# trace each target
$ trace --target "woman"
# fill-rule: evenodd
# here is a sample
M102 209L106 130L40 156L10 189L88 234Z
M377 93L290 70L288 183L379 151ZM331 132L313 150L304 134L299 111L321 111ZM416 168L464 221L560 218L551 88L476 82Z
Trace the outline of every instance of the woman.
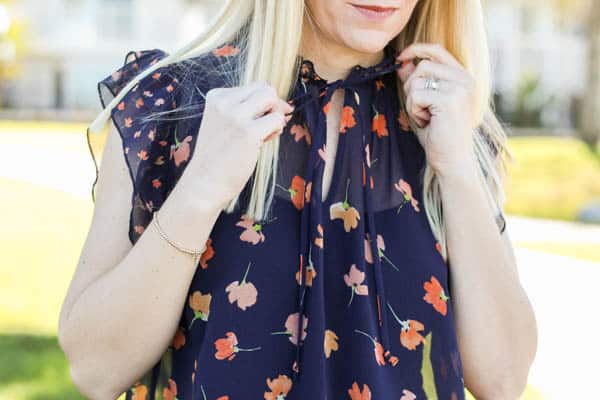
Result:
M479 0L317 1L228 1L213 27L172 56L157 49L129 54L125 65L99 84L104 109L89 131L99 131L110 117L111 125L100 170L92 225L61 313L59 335L76 386L91 399L110 399L127 390L127 398L202 399L463 399L465 385L477 398L514 399L523 391L536 346L536 327L531 307L518 279L513 253L502 218L501 168L507 152L504 135L489 106L487 51Z

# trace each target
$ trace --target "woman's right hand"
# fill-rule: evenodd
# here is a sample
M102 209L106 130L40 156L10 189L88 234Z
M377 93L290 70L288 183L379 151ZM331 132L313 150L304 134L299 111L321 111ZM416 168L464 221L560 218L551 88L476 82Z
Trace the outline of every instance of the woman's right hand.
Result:
M262 145L276 134L280 134L292 115L285 116L293 111L293 107L279 97L274 88L263 81L257 81L247 85L228 88L215 88L207 91L204 112L193 154L186 169L187 176L192 178L202 176L211 186L211 195L220 204L225 204L238 195L254 171Z

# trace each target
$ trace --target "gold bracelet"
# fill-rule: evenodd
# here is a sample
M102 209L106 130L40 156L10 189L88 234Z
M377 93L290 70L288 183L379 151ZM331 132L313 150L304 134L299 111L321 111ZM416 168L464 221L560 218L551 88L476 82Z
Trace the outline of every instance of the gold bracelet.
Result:
M192 255L195 266L197 264L199 259L206 249L206 245L200 250L193 249L189 249L176 243L170 239L168 237L160 225L158 219L158 211L154 211L152 215L152 222L156 227L158 231L162 238L166 240L170 245L174 247L178 250Z

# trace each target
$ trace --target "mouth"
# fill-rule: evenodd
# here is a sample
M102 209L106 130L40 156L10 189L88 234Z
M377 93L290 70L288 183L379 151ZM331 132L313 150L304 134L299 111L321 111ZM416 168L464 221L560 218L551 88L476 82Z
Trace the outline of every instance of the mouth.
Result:
M350 3L350 5L362 15L372 20L379 20L384 19L388 17L394 13L398 9L394 7L388 7L372 5L362 5Z

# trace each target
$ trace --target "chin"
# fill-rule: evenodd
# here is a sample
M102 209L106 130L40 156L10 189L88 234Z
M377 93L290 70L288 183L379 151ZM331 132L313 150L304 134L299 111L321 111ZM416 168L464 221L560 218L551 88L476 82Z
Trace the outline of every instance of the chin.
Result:
M342 39L346 46L358 52L370 54L371 53L376 53L382 50L394 37L390 37L388 34L381 32L376 33L370 32L366 33L363 31L359 31L350 37Z

